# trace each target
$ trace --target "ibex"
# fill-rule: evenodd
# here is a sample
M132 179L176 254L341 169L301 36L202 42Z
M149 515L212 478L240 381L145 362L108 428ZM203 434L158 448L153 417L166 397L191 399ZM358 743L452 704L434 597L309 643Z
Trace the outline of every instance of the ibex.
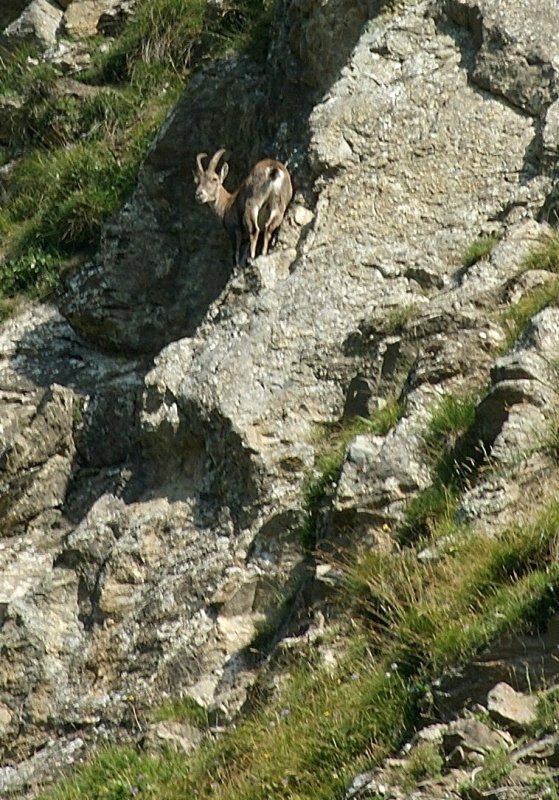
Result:
M261 255L267 255L271 236L280 226L293 193L292 184L288 170L282 163L271 159L261 160L256 164L237 190L231 194L224 188L223 183L229 171L228 164L224 162L218 174L216 167L226 149L220 149L211 158L205 170L202 164L202 159L207 157L207 153L199 153L196 158L197 168L194 177L196 188L195 197L199 203L208 203L223 224L234 246L234 260L236 266L244 266L247 257L246 246L242 255L243 244L249 240L251 260L256 257L259 234L263 233Z

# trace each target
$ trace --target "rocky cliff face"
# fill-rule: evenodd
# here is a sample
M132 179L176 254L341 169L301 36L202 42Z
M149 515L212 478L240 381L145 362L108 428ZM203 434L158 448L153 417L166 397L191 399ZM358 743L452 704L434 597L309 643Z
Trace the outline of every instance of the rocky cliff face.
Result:
M356 414L365 416L398 396L404 415L386 435L361 434L351 444L320 528L321 546L351 540L375 544L401 519L407 500L432 481L424 446L425 423L445 394L477 396L476 436L498 469L475 472L460 498L460 516L489 529L523 513L526 503L553 490L557 475L548 455L531 447L546 436L557 412L558 311L551 306L534 317L522 338L505 353L504 310L534 287L554 280L549 272L523 269L524 258L557 219L557 157L559 153L559 10L553 1L463 0L383 3L285 2L266 65L239 58L202 69L190 83L150 150L133 197L106 229L99 254L70 280L59 308L35 307L5 325L0 333L0 507L2 515L0 605L0 744L6 766L0 770L0 793L18 792L79 754L84 742L123 730L134 736L142 710L170 695L188 693L224 720L241 706L256 672L250 646L263 621L277 621L277 610L311 598L316 565L301 540L302 486L313 468L316 426ZM195 207L190 175L196 153L229 146L234 183L252 159L269 152L289 162L297 192L275 251L240 274L230 274L228 242L206 208ZM495 248L475 264L461 267L463 251L480 236L495 238ZM21 9L13 3L3 25L18 25Z

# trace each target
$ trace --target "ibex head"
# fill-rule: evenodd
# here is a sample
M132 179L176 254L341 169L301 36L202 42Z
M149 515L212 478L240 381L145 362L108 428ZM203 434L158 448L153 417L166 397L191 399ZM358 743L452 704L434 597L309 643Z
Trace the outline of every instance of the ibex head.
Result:
M226 149L220 149L211 158L205 170L202 164L202 159L207 157L207 153L199 153L196 158L197 169L194 173L194 180L196 187L195 198L200 203L215 203L218 197L219 191L228 173L229 168L227 163L223 164L219 172L216 171L217 164L224 153Z

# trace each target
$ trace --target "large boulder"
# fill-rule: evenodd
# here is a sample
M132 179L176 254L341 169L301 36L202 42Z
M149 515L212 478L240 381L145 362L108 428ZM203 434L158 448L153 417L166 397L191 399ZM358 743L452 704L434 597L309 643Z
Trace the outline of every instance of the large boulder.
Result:
M47 0L33 0L27 4L20 16L10 23L0 35L0 52L3 50L9 53L24 44L34 46L42 51L56 42L63 15L62 9Z

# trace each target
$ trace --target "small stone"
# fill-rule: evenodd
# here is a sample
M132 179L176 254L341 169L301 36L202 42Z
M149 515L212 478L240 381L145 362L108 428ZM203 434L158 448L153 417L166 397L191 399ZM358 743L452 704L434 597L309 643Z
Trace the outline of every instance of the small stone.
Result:
M417 734L416 739L419 741L424 741L436 743L441 743L443 738L444 733L448 730L448 725L441 723L435 723L420 730Z
M302 227L308 224L313 220L314 216L313 212L301 205L296 205L294 212L294 219L296 224Z

